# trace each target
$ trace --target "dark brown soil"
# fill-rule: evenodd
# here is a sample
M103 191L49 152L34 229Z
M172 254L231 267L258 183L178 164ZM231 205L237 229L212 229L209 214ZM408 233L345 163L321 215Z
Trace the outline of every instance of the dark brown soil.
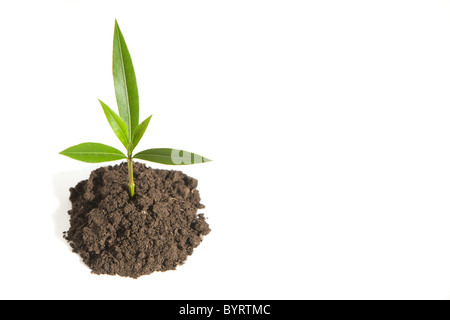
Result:
M178 171L153 169L135 161L134 166L134 176L136 187L135 197L131 199L128 190L128 179L126 162L115 166L102 167L92 172L88 180L80 181L75 188L70 188L70 199L73 208L68 212L70 216L70 229L64 233L64 238L68 240L74 251L80 255L86 265L90 267L93 273L125 276L134 278L154 272L172 270L184 263L187 258L201 242L204 235L209 233L210 229L203 214L197 214L197 210L205 207L201 204L196 180Z

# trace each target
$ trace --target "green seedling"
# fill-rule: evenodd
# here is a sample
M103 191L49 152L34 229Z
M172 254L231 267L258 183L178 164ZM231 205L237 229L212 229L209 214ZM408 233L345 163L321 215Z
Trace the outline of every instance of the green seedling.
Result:
M139 102L138 91L135 73L130 54L119 26L116 20L115 25L113 47L113 74L116 100L118 105L119 115L117 114L103 102L99 100L101 106L111 127L118 138L126 149L126 155L118 149L99 143L84 143L70 147L59 153L61 154L80 161L91 163L98 163L126 159L128 163L129 189L132 198L135 192L135 186L133 178L133 160L135 158L168 165L181 165L207 162L212 161L199 155L181 150L166 148L157 148L145 150L133 155L134 150L140 141L148 126L152 116L139 123Z

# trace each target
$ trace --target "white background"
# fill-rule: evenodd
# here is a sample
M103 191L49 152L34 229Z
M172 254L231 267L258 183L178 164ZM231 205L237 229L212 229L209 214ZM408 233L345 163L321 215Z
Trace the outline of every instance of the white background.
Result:
M450 1L414 0L340 1L233 1L0 1L0 130L2 143L0 201L0 299L449 299L450 291ZM148 131L137 148L166 147L186 149L215 160L211 163L181 168L186 173L199 179L199 188L212 231L186 262L174 272L157 273L137 279L93 275L61 237L68 228L69 188L88 176L90 171L102 165L90 165L58 155L59 151L82 142L101 142L121 148L105 118L97 97L116 109L111 68L114 19L118 18L134 62L140 94L141 120L153 113Z

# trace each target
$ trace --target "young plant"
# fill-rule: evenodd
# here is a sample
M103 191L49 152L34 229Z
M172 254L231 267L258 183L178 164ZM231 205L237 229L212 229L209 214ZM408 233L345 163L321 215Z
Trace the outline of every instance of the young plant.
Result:
M69 148L59 153L74 159L90 163L98 163L123 159L127 159L128 165L129 189L132 198L135 192L135 186L133 178L133 159L140 159L163 164L174 165L179 165L201 163L212 161L199 155L181 150L166 148L157 148L145 150L133 155L134 150L140 141L148 126L152 116L150 116L139 124L139 101L137 84L133 65L130 54L118 24L116 20L115 25L113 47L113 73L115 92L119 112L118 116L113 110L100 100L99 101L109 123L114 132L126 149L126 155L117 149L100 143L82 143Z

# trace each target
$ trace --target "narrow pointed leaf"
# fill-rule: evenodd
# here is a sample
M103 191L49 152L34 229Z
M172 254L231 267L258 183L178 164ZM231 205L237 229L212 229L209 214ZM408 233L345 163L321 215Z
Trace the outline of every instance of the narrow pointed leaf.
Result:
M131 137L135 129L139 123L139 102L138 91L135 73L130 54L118 24L116 20L115 26L113 46L113 74L116 98L119 110L119 114L126 124L128 129L128 136Z
M71 147L59 153L73 159L85 162L92 163L97 163L118 160L122 159L126 159L126 156L120 151L112 147L103 144L97 143L84 143Z
M150 116L141 123L136 129L133 134L132 142L133 144L132 151L136 147L141 139L147 128L152 116Z
M104 103L100 100L99 100L104 112L111 127L116 135L125 147L126 149L127 147L129 142L128 133L127 127L124 121L110 108Z
M174 165L184 165L202 163L212 161L199 155L185 151L176 149L164 148L157 148L153 149L149 149L138 153L133 157L140 159L163 164Z

